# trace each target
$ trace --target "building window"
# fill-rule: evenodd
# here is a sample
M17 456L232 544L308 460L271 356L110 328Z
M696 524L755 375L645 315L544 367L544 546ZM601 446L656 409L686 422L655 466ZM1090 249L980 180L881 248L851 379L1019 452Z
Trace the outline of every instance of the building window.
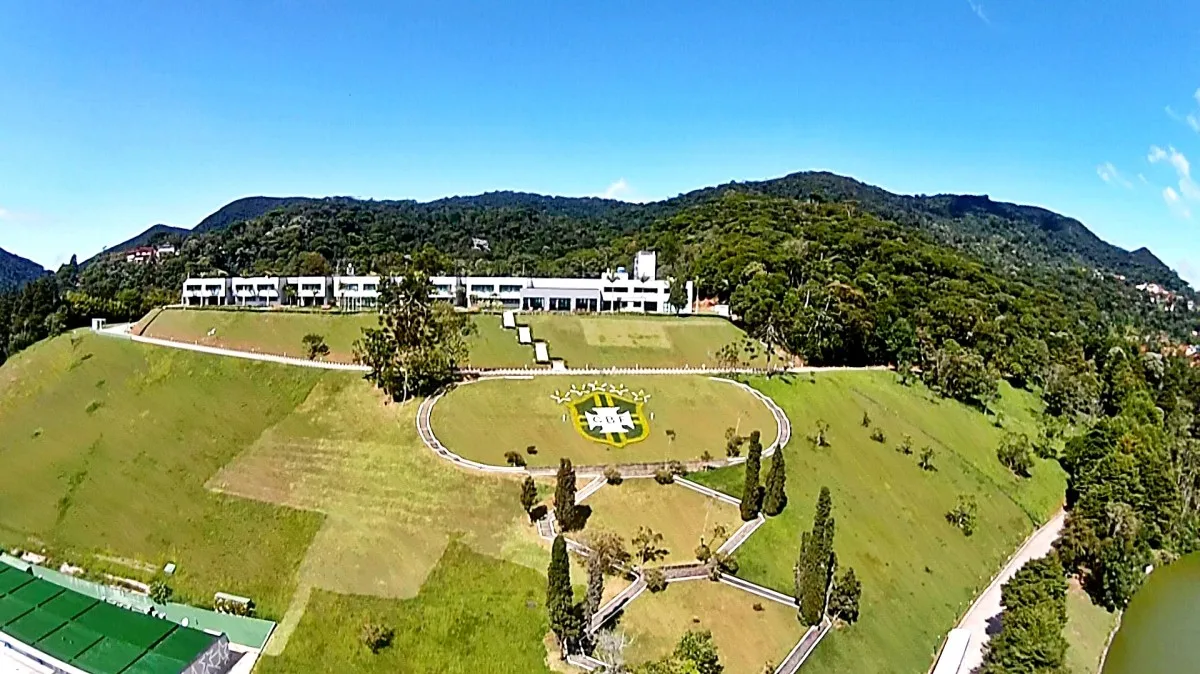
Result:
M369 292L373 292L377 290L377 284L363 284L363 290Z
M517 293L522 290L523 286L519 285L499 285L499 292L504 293Z
M439 293L450 293L450 285L436 285L435 290Z
M658 312L659 308L659 302L654 302L646 301L644 307L647 312Z
M571 307L571 298L550 298L550 311L570 311Z
M480 293L491 293L495 292L495 286L490 284L481 284L479 285L471 285L470 288L471 292Z

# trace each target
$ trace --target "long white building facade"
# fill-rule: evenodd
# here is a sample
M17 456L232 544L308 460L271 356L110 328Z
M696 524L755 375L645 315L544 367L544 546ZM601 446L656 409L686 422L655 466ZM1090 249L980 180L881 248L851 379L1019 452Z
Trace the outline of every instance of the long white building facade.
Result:
M669 303L670 280L657 278L656 254L650 250L637 253L631 272L624 268L589 279L573 278L431 276L434 298L451 302L464 298L468 307L492 307L525 311L584 312L592 313L619 312L663 314L690 313L695 303L695 287L692 281L685 282L687 305L676 308ZM279 306L334 307L349 311L370 310L378 305L380 276L350 276L322 277L188 278L183 287L182 304L190 306L238 306L261 307Z

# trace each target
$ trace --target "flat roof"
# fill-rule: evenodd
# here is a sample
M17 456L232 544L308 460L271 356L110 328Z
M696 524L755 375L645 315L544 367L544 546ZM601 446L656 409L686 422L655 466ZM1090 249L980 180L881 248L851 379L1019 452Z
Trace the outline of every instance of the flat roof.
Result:
M218 637L161 619L116 607L5 565L0 565L0 631L50 657L93 674L178 674L215 643Z

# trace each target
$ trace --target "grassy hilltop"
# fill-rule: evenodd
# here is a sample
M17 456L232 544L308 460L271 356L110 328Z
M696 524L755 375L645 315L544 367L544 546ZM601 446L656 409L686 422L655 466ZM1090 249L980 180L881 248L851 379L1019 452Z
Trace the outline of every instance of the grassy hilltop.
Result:
M260 672L324 672L332 664L363 672L548 671L544 653L546 553L518 504L519 482L457 470L422 447L415 430L415 403L389 404L357 375L251 362L142 345L78 332L36 345L0 368L0 544L50 550L93 569L144 579L168 560L180 565L172 583L182 598L205 606L217 589L253 596L265 616L282 621ZM1029 480L1015 479L994 457L1002 431L978 411L938 398L919 386L902 387L891 372L867 372L752 380L786 410L795 427L788 449L790 506L756 533L738 553L743 577L790 593L800 531L809 526L817 492L823 484L833 489L839 561L855 568L864 584L862 621L822 642L804 671L920 671L927 667L943 635L1025 535L1054 511L1062 497L1064 477L1056 464L1038 461ZM635 602L623 624L638 640L637 659L666 649L695 616L714 631L737 671L777 658L794 622L772 607L765 615L696 581ZM588 502L595 509L589 526L629 534L644 524L667 533L673 558L685 559L700 532L737 514L697 504L694 523L687 518L689 491L646 483L603 489ZM1001 403L1005 429L1031 432L1035 397L1004 387ZM942 519L960 493L976 496L980 526L967 538ZM394 647L372 657L356 640L366 620L383 621L397 629ZM474 411L506 434L526 424L520 405L503 411L484 406ZM740 468L702 474L698 479L737 496L742 485ZM805 439L819 418L829 422L831 447L814 449ZM916 456L925 445L935 448L935 471L921 471ZM887 438L879 444L860 423L865 410ZM722 615L763 621L748 632ZM895 450L905 433L913 437L913 456ZM748 635L763 639L761 647L741 647Z

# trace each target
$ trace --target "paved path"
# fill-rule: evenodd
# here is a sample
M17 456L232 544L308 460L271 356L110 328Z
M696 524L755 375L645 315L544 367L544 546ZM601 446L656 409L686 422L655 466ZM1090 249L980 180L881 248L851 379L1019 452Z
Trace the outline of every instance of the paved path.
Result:
M1001 588L1027 561L1045 556L1051 551L1053 542L1059 537L1065 520L1065 511L1060 510L1051 520L1030 535L969 609L958 624L957 628L971 630L971 635L966 652L957 674L968 674L982 664L984 647L997 628L1001 611Z

